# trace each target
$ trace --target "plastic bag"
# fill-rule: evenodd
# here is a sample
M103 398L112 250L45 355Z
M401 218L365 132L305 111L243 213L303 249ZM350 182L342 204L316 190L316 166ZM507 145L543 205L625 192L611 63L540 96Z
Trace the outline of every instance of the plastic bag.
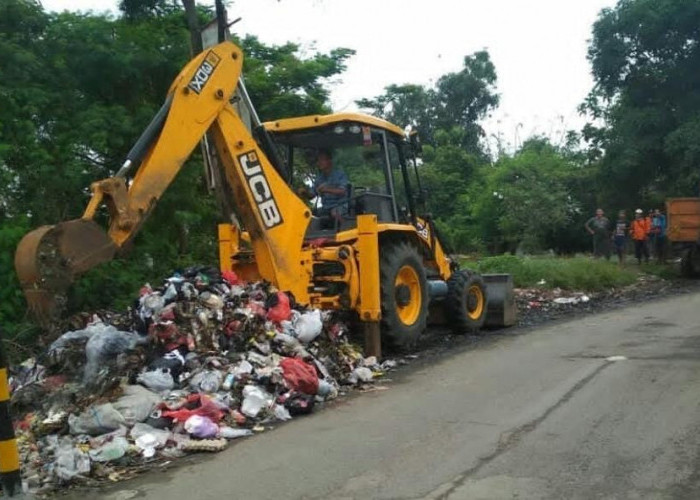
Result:
M75 435L79 434L98 435L107 433L115 430L126 423L124 418L121 413L116 410L110 402L103 405L91 406L78 416L71 414L68 418L70 433Z
M70 437L65 436L60 442L56 450L55 455L56 459L53 465L53 472L59 480L65 481L69 481L79 475L89 474L90 470L90 459L88 454L75 447Z
M271 395L259 387L254 385L246 385L243 390L243 395L244 399L241 408L241 412L249 417L255 418L263 408L267 408L273 403L274 399Z
M113 403L114 408L122 414L127 425L132 426L138 422L142 422L146 420L155 406L161 399L157 394L139 385L129 385L124 387L122 396Z
M203 370L193 376L190 382L190 387L195 390L206 393L213 393L219 390L222 383L223 376L222 373L217 370Z
M290 389L312 395L317 394L319 387L319 380L315 368L302 360L297 358L284 358L280 363L283 373L283 377Z
M272 294L268 300L269 307L266 316L268 320L279 323L284 320L288 320L290 318L291 314L290 300L287 294L283 292L278 292L273 296Z
M138 447L144 452L144 456L146 456L146 448L163 448L172 437L171 431L158 429L143 423L136 423L130 432L131 438L135 440Z
M254 433L249 429L245 429L233 428L226 426L219 428L219 437L227 439L234 439L249 436Z
M217 437L220 428L210 419L206 417L198 415L193 415L186 420L184 426L186 432L191 435L198 438L208 438Z
M337 397L338 391L336 387L332 384L323 379L319 379L319 383L317 395L324 398L332 398Z
M352 371L349 377L349 381L353 384L357 384L359 381L364 382L371 382L373 378L373 373L369 368L365 367L359 367Z
M310 414L313 410L315 402L315 398L314 396L301 393L293 393L287 395L283 400L284 405L292 416Z
M174 419L180 422L184 422L192 416L195 415L205 416L215 422L219 422L223 418L225 411L219 404L207 396L198 394L193 394L188 396L186 405L189 406L199 403L199 406L193 409L182 408L173 411L163 410L161 416Z
M144 372L137 376L137 382L152 390L153 391L160 392L172 389L175 384L173 377L170 373L161 369Z
M90 459L97 462L107 462L119 459L124 456L129 446L128 441L123 437L115 437L114 439L95 449L90 450L89 453Z
M156 449L158 442L157 438L152 434L145 434L135 439L135 444L141 451L144 458L149 458L153 457L156 453Z
M291 419L292 417L289 412L285 406L277 404L274 408L274 414L277 419L281 421L286 421Z
M294 323L294 330L295 328L297 338L304 343L308 343L314 340L322 332L322 327L321 310L315 309L301 315Z
M239 279L236 273L232 271L228 270L227 271L223 271L221 274L222 278L231 285L235 285L239 283Z

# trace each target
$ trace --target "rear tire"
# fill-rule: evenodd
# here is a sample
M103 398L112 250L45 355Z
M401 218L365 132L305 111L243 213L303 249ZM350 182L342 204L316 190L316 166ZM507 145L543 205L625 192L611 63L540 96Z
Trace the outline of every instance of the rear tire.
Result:
M416 248L407 242L384 244L380 250L380 280L382 317L381 324L383 338L390 345L394 347L405 348L412 346L416 341L419 335L425 330L427 322L428 304L427 281L423 262Z
M479 274L464 270L454 272L447 281L448 293L445 302L445 311L447 320L452 331L457 334L473 333L482 327L486 319L488 300L486 288L483 279Z
M681 262L681 274L684 278L693 279L700 277L700 252L698 246L690 248L683 254Z

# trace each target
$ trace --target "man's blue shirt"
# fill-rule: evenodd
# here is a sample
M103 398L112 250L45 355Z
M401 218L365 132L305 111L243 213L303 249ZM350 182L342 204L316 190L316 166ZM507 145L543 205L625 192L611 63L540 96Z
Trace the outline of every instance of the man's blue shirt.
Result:
M314 180L313 191L313 196L321 196L321 205L326 208L331 208L338 205L346 200L347 194L348 177L343 171L335 167L326 175L320 171ZM344 193L339 195L327 193L318 193L317 190L322 185L333 188L340 188L344 190Z

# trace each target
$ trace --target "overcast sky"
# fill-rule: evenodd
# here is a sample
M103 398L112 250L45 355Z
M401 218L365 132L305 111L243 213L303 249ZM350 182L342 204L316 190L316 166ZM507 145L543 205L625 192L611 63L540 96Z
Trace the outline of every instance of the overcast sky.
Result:
M356 55L349 61L347 70L333 87L332 102L335 111L356 110L353 100L378 95L386 85L393 83L430 84L447 72L460 71L464 55L487 48L496 67L501 105L483 125L488 133L512 144L534 134L545 134L559 141L565 129L578 128L584 123L575 110L592 86L586 51L592 24L602 8L614 6L615 0L328 0L234 0L228 7L230 19L243 18L234 28L237 33L255 33L263 42L279 44L289 41L297 42L310 52L315 48L325 51L335 47L347 47L356 50ZM88 10L116 12L117 0L41 0L48 10ZM213 0L198 0L202 4L213 4Z

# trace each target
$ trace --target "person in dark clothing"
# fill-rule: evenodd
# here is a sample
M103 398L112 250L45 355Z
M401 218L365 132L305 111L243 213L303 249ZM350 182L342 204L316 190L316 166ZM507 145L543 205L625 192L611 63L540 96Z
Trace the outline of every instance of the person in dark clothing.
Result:
M610 239L611 235L610 228L610 221L604 216L604 212L602 209L598 208L594 217L591 217L584 225L585 228L593 238L593 249L594 257L598 258L602 256L609 260L610 256Z
M628 222L626 219L626 214L624 210L620 210L613 232L613 241L620 265L624 264L624 259L626 251L628 227Z

